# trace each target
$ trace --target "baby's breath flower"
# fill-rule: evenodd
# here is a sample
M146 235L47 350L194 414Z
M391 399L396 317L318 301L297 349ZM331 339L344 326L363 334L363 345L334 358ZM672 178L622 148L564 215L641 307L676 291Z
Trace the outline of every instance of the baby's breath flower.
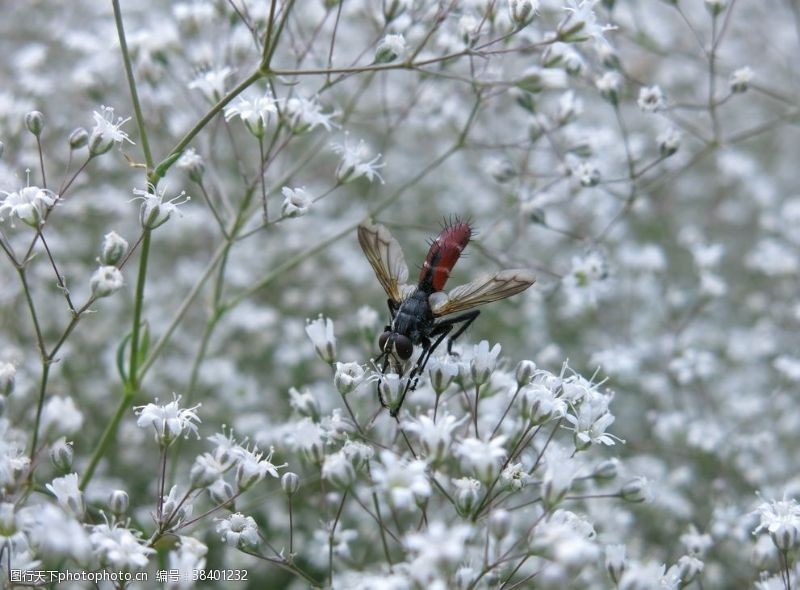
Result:
M427 369L431 386L437 395L441 395L449 386L459 373L459 364L449 355L443 357L441 356L431 358L427 365Z
M729 81L729 86L732 93L742 93L747 91L754 74L753 70L748 66L736 69L731 75Z
M559 504L571 487L578 473L580 466L566 449L559 446L551 446L547 454L541 486L541 494L545 505L551 508Z
M293 387L289 388L289 402L291 407L302 416L318 421L320 414L320 410L319 403L315 397L307 387L301 391Z
M300 486L300 478L296 473L292 472L285 472L281 478L281 487L286 494L290 496L297 492Z
M408 381L408 377L402 377L395 373L388 373L380 376L378 386L379 394L383 403L392 411L399 406L401 400L401 396L405 390Z
M464 469L471 470L480 481L489 484L498 473L501 461L507 454L504 444L507 436L501 435L486 441L476 438L468 438L460 442L455 448L455 452L461 458Z
M760 504L756 510L761 520L753 532L767 531L776 547L782 551L788 551L796 547L800 538L800 505L793 499L775 500Z
M473 356L470 362L470 374L475 385L482 385L488 381L495 369L498 357L501 351L500 343L496 343L490 350L488 341L484 340L473 348Z
M229 106L225 108L225 118L227 122L236 117L240 117L243 122L252 135L259 138L264 137L266 130L273 115L277 115L278 111L278 101L274 98L268 89L263 96L255 99L249 99L239 96L237 104Z
M209 69L199 74L193 81L188 84L188 89L196 89L200 91L209 102L213 104L218 102L225 94L225 87L227 79L234 71L229 67L223 67L216 69Z
M597 185L601 179L601 174L595 163L589 160L580 160L576 159L571 165L570 172L580 183L583 187L592 187Z
M353 483L356 477L355 469L352 463L343 451L338 452L327 455L323 462L321 474L323 478L330 482L339 489L344 490L348 489Z
M170 523L173 527L181 523L190 518L193 512L193 506L190 501L186 501L183 494L179 490L178 485L172 486L167 495L162 497L162 514L165 522L168 518Z
M123 276L117 267L108 265L110 266L100 266L93 274L90 280L90 284L92 295L96 298L100 298L108 296L112 294L123 286Z
M501 479L508 488L515 491L522 489L532 480L531 476L526 472L522 463L510 463L501 473Z
M78 486L78 477L76 473L73 473L54 479L50 484L46 484L46 488L55 496L60 506L71 513L79 519L83 517L85 510L83 495Z
M434 420L432 410L427 415L423 415L403 421L402 425L404 430L415 433L422 446L426 459L435 465L441 462L448 456L450 447L454 439L454 432L468 419L466 415L459 419L449 413L445 413Z
M422 460L410 460L396 455L389 451L382 451L380 455L380 462L374 465L371 474L377 489L388 495L393 506L402 509L413 508L413 504L426 498L431 495L431 487L426 474L427 464Z
M560 40L567 42L577 42L594 39L597 45L609 44L604 36L605 32L616 29L611 25L599 25L593 7L601 0L566 0L564 8L570 14L557 26L557 33Z
M221 536L221 539L227 546L249 550L257 548L260 540L256 523L253 518L237 512L224 519L218 520L217 531Z
M285 467L289 464L276 465L272 463L272 459L275 449L271 447L266 456L255 448L249 450L243 449L238 459L238 464L236 476L236 480L239 490L245 490L264 479L268 474L275 478L279 478L278 469Z
M476 479L467 477L452 480L453 485L456 489L455 499L456 501L456 509L461 516L469 516L476 507L479 500L479 491L482 486L481 482Z
M293 97L286 100L285 106L283 114L286 118L293 133L299 134L308 132L319 126L324 127L326 131L330 131L334 125L332 119L336 116L335 112L326 113L322 111L322 107L319 103L316 97L309 98L299 97Z
M121 130L121 126L131 119L130 117L126 118L119 117L114 121L114 108L106 106L101 106L101 112L95 111L93 115L95 124L89 136L88 141L89 151L92 156L96 156L101 155L109 151L115 144L120 145L126 141L132 144L133 143L125 132Z
M0 191L5 197L0 205L0 221L4 220L3 216L6 212L11 216L34 228L40 227L48 210L58 201L59 196L49 190L33 186L29 186L13 192Z
M204 453L196 457L190 471L190 481L193 488L203 488L210 485L222 477L226 471L230 468L230 465L223 464L212 453Z
M31 111L25 114L25 123L28 130L37 137L40 136L44 126L44 115L39 111Z
M626 546L623 544L606 545L605 552L605 566L613 582L618 585L621 576L626 568Z
M661 88L657 85L641 88L637 102L638 106L642 111L652 113L663 109L666 105L666 100Z
M668 157L676 153L680 147L681 139L681 133L673 127L667 127L657 138L660 153L662 157Z
M201 183L205 170L205 166L203 158L197 152L194 148L187 148L175 164L180 170L185 170L192 181L197 183Z
M167 222L173 214L177 211L179 206L191 200L191 198L183 191L168 201L164 201L166 194L166 185L159 190L154 185L148 185L147 190L139 189L134 189L133 194L138 195L134 200L141 199L143 202L140 209L140 223L143 228L151 230L160 226Z
M583 450L594 444L615 445L615 437L605 432L607 428L614 422L615 418L608 410L609 397L593 391L591 395L587 395L581 402L574 414L567 414L566 419L572 426L576 450Z
M81 148L87 145L89 141L89 133L86 129L82 127L78 127L71 132L68 139L68 142L71 150L76 150Z
M556 419L564 417L567 411L567 403L562 399L558 398L550 388L546 387L543 383L537 382L522 387L519 391L520 414L524 419L529 420L535 425L540 425L552 419Z
M152 403L134 408L138 417L137 425L142 428L154 427L156 443L165 447L169 446L181 435L187 436L190 432L197 435L197 424L200 420L195 411L202 405L197 404L189 408L180 408L179 403L182 397L173 395L173 401L163 405L158 405L158 398Z
M378 44L375 54L374 62L378 64L392 62L405 53L406 45L405 39L402 34L388 34Z
M341 395L347 395L357 388L361 384L364 379L365 371L358 363L346 363L336 362L336 370L334 378L334 383Z
M209 496L214 503L219 506L228 506L233 510L233 501L236 495L232 485L223 479L218 479L207 488Z
M344 142L340 144L332 144L333 151L342 157L336 171L337 180L343 184L357 179L363 176L371 183L376 177L383 184L383 177L376 171L384 167L386 163L380 163L381 153L369 160L369 149L362 139L354 147L349 141L349 136L345 134Z
M281 213L283 217L299 217L305 215L308 211L314 200L309 196L304 187L300 188L295 188L283 187L282 192L284 199L282 206Z
M333 321L329 318L324 318L321 313L317 319L312 321L307 318L305 330L308 337L311 341L319 357L325 362L330 364L334 362L336 358L336 339L334 333L334 326Z
M90 527L92 531L89 538L95 555L99 556L101 563L123 570L141 570L147 565L149 556L155 553L155 549L149 548L140 537L140 533L120 526L104 523Z
M186 536L179 536L180 542L177 548L169 553L169 572L175 571L180 573L180 578L168 577L168 582L165 588L189 588L193 582L188 581L200 571L204 570L206 562L205 556L208 550L207 546L199 540Z
M611 71L606 72L595 81L595 85L602 97L614 105L618 104L619 96L619 92L622 85L622 78L617 72Z
M80 430L84 421L83 413L77 407L72 397L53 396L46 403L42 412L41 427L42 431L54 436L74 434Z

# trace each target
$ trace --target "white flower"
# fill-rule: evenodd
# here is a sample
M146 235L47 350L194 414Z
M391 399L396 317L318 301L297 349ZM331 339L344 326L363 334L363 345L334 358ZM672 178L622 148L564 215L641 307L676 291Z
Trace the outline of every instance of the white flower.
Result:
M596 164L590 160L581 160L575 159L570 167L570 173L579 181L582 186L587 187L597 186L601 179L601 173Z
M532 478L525 470L522 463L510 463L501 473L501 479L509 488L516 491L522 489L530 482Z
M565 416L567 409L567 405L565 401L557 397L553 391L542 383L538 382L528 384L519 390L520 415L524 418L530 420L533 424L538 425L553 419L561 418Z
M105 297L120 289L123 285L123 276L119 269L114 266L100 266L93 274L90 280L90 285L93 296L97 298Z
M143 228L152 230L167 222L174 212L178 211L178 206L190 201L191 197L187 196L183 191L168 201L164 201L166 193L166 186L158 190L152 185L148 185L147 190L139 189L134 189L133 193L138 196L133 200L141 199L143 202L140 209L140 222Z
M319 357L324 361L329 364L335 361L336 357L336 341L333 322L330 318L325 318L320 314L317 319L312 321L307 319L305 330L308 337L311 341Z
M222 477L230 466L222 463L211 453L203 453L197 457L190 471L190 481L193 488L201 488L206 487Z
M356 475L354 466L347 455L342 451L326 455L321 470L322 477L341 489L346 489L350 487L355 480Z
M615 445L615 437L605 432L608 427L614 422L615 418L608 410L609 398L603 394L593 391L583 399L574 414L566 414L566 419L572 426L576 449L581 450L586 449L592 444Z
M71 511L66 511L53 504L37 504L31 503L17 511L15 522L18 533L2 540L14 554L19 547L18 543L27 536L24 546L30 544L35 547L37 556L48 560L58 560L70 557L79 563L86 563L91 557L92 549L86 529L76 518Z
M201 182L205 169L205 165L202 156L193 148L188 148L183 153L176 163L176 167L187 172L190 179L196 182Z
M410 560L409 567L410 574L422 587L426 587L426 583L458 564L464 558L467 541L473 533L473 527L463 523L449 524L437 520L429 523L423 531L409 533L403 540L403 544L414 557Z
M308 211L313 201L304 188L296 188L292 189L288 187L283 187L282 192L284 199L282 206L281 213L283 217L299 217L305 215Z
M426 474L426 462L419 460L410 460L398 456L388 451L382 451L380 455L380 462L374 466L371 473L377 489L388 495L393 505L399 508L404 509L413 507L415 501L427 498L431 493L431 487Z
M731 75L729 81L729 86L732 93L741 93L747 91L754 74L753 70L748 66L736 69Z
M387 34L379 43L376 50L374 59L375 63L388 63L393 61L404 54L406 49L406 41L402 34Z
M205 557L207 553L208 549L206 545L193 537L181 536L179 544L177 548L169 553L169 569L181 573L177 578L168 575L166 588L183 590L195 587L195 583L191 578L196 572L205 568L206 561Z
M244 515L240 513L234 513L225 519L219 520L217 527L217 533L221 533L221 540L228 546L247 549L251 549L257 547L259 543L259 538L258 529L255 521L252 517Z
M668 584L665 578L666 572L666 568L664 564L660 564L653 562L639 563L641 562L629 562L627 568L623 573L619 581L618 586L619 590L677 590L678 586L674 584Z
M567 450L554 444L549 447L545 461L545 469L542 476L541 489L541 494L546 506L554 507L565 497L578 473L580 466Z
M622 84L622 78L617 72L611 71L606 72L595 81L595 85L603 98L604 98L613 104L617 104L619 92Z
M451 355L434 357L430 359L427 365L427 369L431 386L437 394L443 393L451 383L459 375L459 364Z
M583 41L592 38L599 45L608 45L608 41L604 38L604 33L617 28L611 25L601 25L597 23L597 18L593 7L601 0L581 0L579 4L577 0L566 0L564 9L570 13L567 19L559 24L557 32L562 41L571 42Z
M37 228L43 223L46 213L59 199L58 195L49 190L33 186L29 186L13 192L0 191L5 197L0 205L0 221L4 220L3 216L6 212L11 216L17 218L27 225Z
M114 231L112 231L104 235L100 260L103 265L107 265L116 266L127 251L129 246L128 242Z
M612 544L605 547L605 566L613 582L618 583L622 574L627 566L626 557L626 546L623 544Z
M49 484L46 484L46 488L53 494L61 507L70 512L78 518L82 518L85 511L85 507L82 493L78 486L78 477L76 473L72 473L55 479Z
M498 357L501 350L500 344L495 344L490 351L488 341L482 340L479 344L474 346L472 358L470 362L470 371L473 381L477 386L487 382L495 369Z
M114 108L101 105L101 112L94 111L93 115L95 124L90 134L88 141L89 150L92 155L100 155L108 151L116 144L121 144L126 141L133 143L125 132L121 130L121 126L131 119L130 117L126 118L119 117L114 121Z
M637 102L638 106L642 111L652 113L663 109L666 105L666 100L662 91L658 85L653 85L655 86L641 88Z
M666 157L672 155L678 151L682 137L681 133L673 127L670 126L663 131L657 138L660 153L662 157Z
M148 562L148 557L156 552L149 547L139 537L140 532L131 530L115 525L111 526L107 523L91 526L92 531L89 538L95 554L99 556L102 564L125 570L136 570L144 568Z
M429 411L428 415L422 415L402 422L403 429L416 434L428 460L435 464L439 463L446 458L454 437L454 431L468 419L466 415L459 419L450 414L445 413L434 422L433 412Z
M41 430L55 436L74 434L80 430L83 424L84 418L82 413L76 406L73 398L69 397L54 396L47 401L43 409L41 423Z
M177 485L173 485L166 496L162 496L162 515L165 522L168 520L171 526L176 527L189 518L190 518L193 512L193 506L191 502L186 500L186 495L180 493ZM223 481L218 479L217 481Z
M230 67L223 67L218 69L210 69L200 73L193 81L188 84L188 89L198 89L210 103L217 103L225 94L225 86L227 78L234 72Z
M349 135L345 134L344 143L332 145L333 151L341 156L341 161L336 170L336 175L339 182L343 184L359 178L363 176L371 183L376 177L384 184L382 176L376 171L384 167L386 163L380 163L381 153L369 160L370 152L364 141L360 140L356 146L349 143Z
M158 443L164 446L168 446L178 437L184 434L188 435L189 431L197 435L197 424L200 420L195 411L202 405L198 404L189 408L179 408L181 396L177 396L169 403L160 406L156 397L156 403L150 403L144 406L139 406L135 408L138 417L137 425L142 428L154 427L155 433L155 438Z
M16 372L16 367L10 363L0 361L0 395L10 395L14 388Z
M486 441L475 438L468 438L459 443L455 448L456 454L460 456L465 469L470 470L476 475L477 479L485 483L491 482L498 473L501 461L507 454L504 444L507 436L501 435Z
M405 391L408 383L408 378L399 375L395 373L388 373L379 376L378 390L381 401L384 405L390 409L390 412L396 411L401 401L401 397Z
M594 541L596 534L592 526L588 521L572 512L564 510L556 510L548 520L535 528L531 533L530 538L531 549L536 554L543 555L556 562L568 566L578 566L595 560L599 554L599 549Z
M322 107L317 100L316 97L309 99L301 97L292 97L287 100L285 105L284 114L288 120L292 131L297 134L304 133L312 130L318 126L324 127L327 131L331 131L333 124L331 121L337 114L333 112L329 113L322 112Z
M238 458L238 466L236 476L236 481L240 490L244 490L264 479L267 474L275 478L279 477L278 469L286 467L289 464L276 465L272 463L272 459L274 452L274 447L270 447L269 453L265 456L255 448L251 450L245 449L240 447L241 452Z
M777 548L782 551L787 551L796 547L800 538L800 507L794 499L766 501L758 506L757 511L760 518L759 525L755 528L754 534L766 529Z
M334 378L334 383L338 390L343 395L347 395L358 387L364 379L365 371L358 363L346 363L336 362L336 370Z
M236 117L241 118L248 130L256 137L263 137L270 122L272 116L278 114L277 105L277 101L268 90L262 97L252 99L247 99L241 96L238 99L238 103L225 108L225 118L227 122Z

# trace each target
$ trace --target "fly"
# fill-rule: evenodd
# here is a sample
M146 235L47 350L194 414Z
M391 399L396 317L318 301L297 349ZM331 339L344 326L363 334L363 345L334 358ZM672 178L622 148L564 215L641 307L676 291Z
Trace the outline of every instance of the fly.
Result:
M366 220L358 228L359 243L387 296L391 320L379 338L380 355L375 362L383 361L381 372L385 374L391 362L393 367L400 367L411 358L415 346L421 346L421 353L398 400L390 406L379 392L381 405L389 409L391 417L397 417L407 392L415 389L419 378L433 352L448 337L447 349L450 354L454 340L460 336L481 313L473 307L512 296L530 287L536 281L533 273L526 269L502 270L457 287L446 294L443 290L453 268L474 233L469 223L457 220L444 226L437 238L432 241L416 286L406 284L409 271L400 245L385 226Z

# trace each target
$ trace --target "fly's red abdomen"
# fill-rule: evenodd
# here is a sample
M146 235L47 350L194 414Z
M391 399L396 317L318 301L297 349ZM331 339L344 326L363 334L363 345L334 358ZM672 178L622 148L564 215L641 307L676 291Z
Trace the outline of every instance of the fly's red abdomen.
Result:
M419 281L421 286L430 286L433 292L443 290L453 268L470 239L472 234L472 227L467 222L457 222L446 226L432 243L425 261L421 270Z

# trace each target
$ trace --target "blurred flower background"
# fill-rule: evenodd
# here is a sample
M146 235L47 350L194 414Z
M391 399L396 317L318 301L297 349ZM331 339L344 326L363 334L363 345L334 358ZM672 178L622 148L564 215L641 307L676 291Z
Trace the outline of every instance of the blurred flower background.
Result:
M696 0L206 0L124 3L83 1L6 3L0 23L0 258L0 575L9 588L40 570L117 574L99 587L198 587L414 589L548 588L797 588L800 511L799 341L800 197L797 184L800 11L794 1ZM357 243L356 226L369 217L389 227L403 247L412 279L443 219L469 218L477 230L447 287L502 268L530 268L538 282L522 294L488 306L448 354L442 345L395 420L380 406L377 389L392 400L409 377L376 370L377 338L389 320L385 294ZM95 587L78 580L58 587Z

